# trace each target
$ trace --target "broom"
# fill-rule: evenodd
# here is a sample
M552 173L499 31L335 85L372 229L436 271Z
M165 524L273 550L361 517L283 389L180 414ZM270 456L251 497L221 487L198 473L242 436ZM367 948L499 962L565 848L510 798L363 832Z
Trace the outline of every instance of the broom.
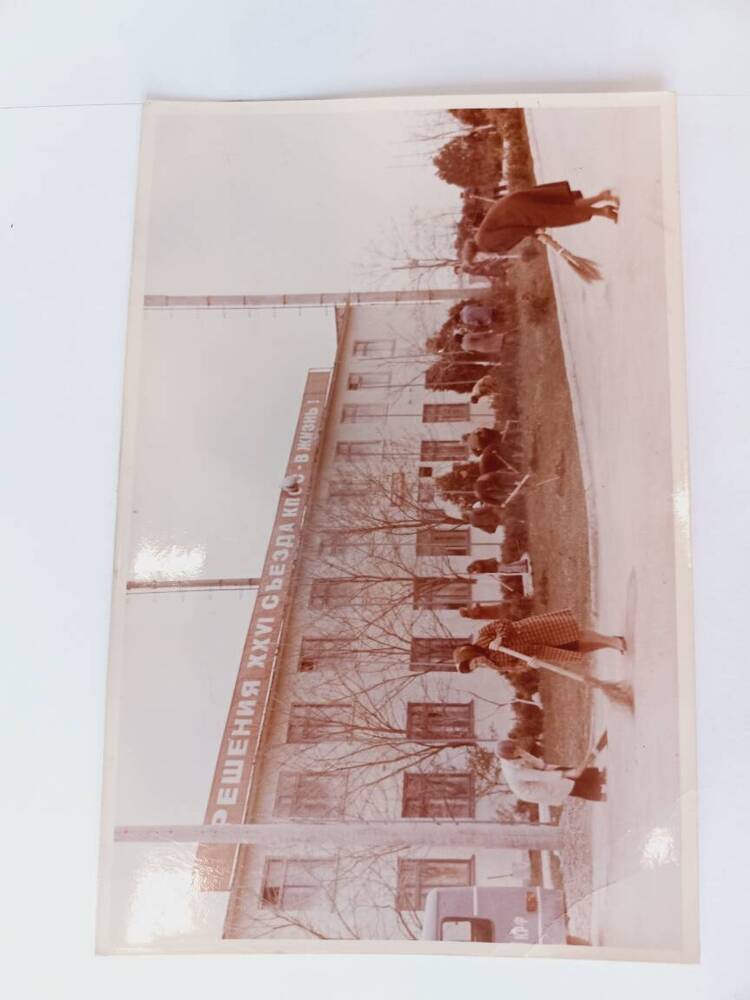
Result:
M582 676L574 672L562 667L519 652L492 642L490 648L521 660L534 669L545 669L579 683L585 684L605 694L609 699L618 704L633 709L633 694L631 685L626 682L611 682L588 676Z
M567 250L551 236L542 230L534 234L537 240L557 254L587 283L602 280L602 275L598 266L594 261L578 256Z

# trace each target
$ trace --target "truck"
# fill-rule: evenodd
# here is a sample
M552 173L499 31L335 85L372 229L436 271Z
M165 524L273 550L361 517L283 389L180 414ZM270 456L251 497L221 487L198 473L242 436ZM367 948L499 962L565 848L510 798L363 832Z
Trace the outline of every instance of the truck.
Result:
M438 888L429 891L426 898L422 934L423 940L456 942L471 942L533 944L584 944L588 942L568 937L566 929L566 912L563 891L537 886L513 887L469 886Z

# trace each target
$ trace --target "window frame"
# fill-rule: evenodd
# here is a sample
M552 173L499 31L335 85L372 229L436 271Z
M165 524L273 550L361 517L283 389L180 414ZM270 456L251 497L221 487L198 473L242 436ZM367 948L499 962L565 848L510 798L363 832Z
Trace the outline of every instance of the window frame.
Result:
M425 464L438 462L465 461L469 459L469 451L468 444L460 439L443 439L439 440L423 439L420 443L420 462ZM452 448L456 450L453 454L441 454L441 446L445 446L445 452Z
M405 771L402 787L402 818L409 819L474 819L476 814L476 787L473 774L469 772L446 771L432 772ZM429 806L431 802L451 802L451 797L445 796L439 797L435 792L429 793L429 782L437 782L444 779L463 780L468 784L466 793L455 797L458 803L466 803L466 810L455 810L431 812ZM408 803L415 800L421 808L419 812L410 812L407 808ZM409 785L418 786L417 790L409 789Z
M439 673L446 672L454 673L456 669L452 656L452 650L464 644L467 639L459 637L435 637L411 636L409 654L409 665L411 671L425 673L435 672ZM449 655L442 659L436 658L430 659L426 656L418 657L416 653L419 643L424 644L423 648L427 651L429 643L441 643L441 648L447 651L450 650Z
M374 458L378 458L382 459L384 439L369 439L360 441L356 440L342 441L337 442L334 457L335 461L348 463L363 459ZM358 454L356 452L356 446L376 445L374 450L364 451Z
M475 741L474 701L466 702L407 702L406 710L406 739L413 742L428 743L444 743L448 745ZM447 709L454 708L460 708L466 712L466 733L451 735L443 735L430 731L430 727L426 726L423 735L414 729L413 721L419 709L433 709L435 708Z
M332 738L325 730L325 719L316 720L309 717L309 713L299 713L295 717L295 710L304 709L333 709L338 708L345 709L348 713L348 723L338 719L329 720L331 724L343 726L351 725L353 721L353 702L331 702L321 703L295 702L290 705L287 725L286 744L309 744L344 741L345 737L340 735ZM322 731L316 731L315 726L316 722L323 727ZM299 731L299 736L295 732L295 725Z
M473 579L458 577L424 577L420 576L415 578L412 589L413 595L412 603L414 610L456 610L471 603ZM458 586L460 583L464 588L463 592L465 596L452 598L448 603L435 603L435 597L443 590L447 590L449 585ZM431 599L427 601L421 599L423 595L430 595ZM444 586L436 586L436 582L442 582Z
M338 872L338 859L334 856L322 857L281 857L273 856L265 858L261 882L260 901L260 908L303 912L323 908L315 902L308 906L300 906L288 907L284 905L284 892L290 889L316 889L323 894L323 901L332 908ZM329 896L325 891L325 886L318 883L313 883L309 885L305 883L295 884L287 881L287 875L290 866L295 864L304 865L330 865L332 870L332 878L330 884L334 887L334 891ZM283 876L278 885L270 886L268 882L270 868L272 864L283 864ZM279 902L273 902L266 897L268 888L279 889Z
M476 873L475 856L469 858L399 858L397 870L396 901L396 908L402 912L423 912L426 897L431 889L450 888L465 888L474 886L476 882ZM441 864L460 864L468 867L469 882L454 883L430 884L425 886L422 871L425 865L439 865ZM407 865L414 865L419 874L415 884L415 889L404 889L402 875ZM413 900L405 901L406 893L414 890L418 905L412 905Z
M377 389L390 389L392 378L391 372L383 372L377 370L369 372L349 372L347 379L347 391L355 391ZM361 384L354 384L357 380L361 380ZM378 378L380 381L373 381Z
M386 403L377 402L379 403L348 403L342 404L341 417L340 423L345 424L367 424L386 419L388 415L388 407Z
M367 358L371 359L376 358L380 359L395 356L395 339L376 338L364 339L354 340L352 346L352 357L362 358L363 359ZM369 344L379 344L390 345L390 351L383 353L372 353L368 352L366 346L363 351L359 348L363 345Z
M419 528L416 533L416 556L459 557L469 556L471 549L471 538L469 526L440 527L435 525ZM450 545L442 546L433 544L437 538L453 539L455 543L454 548L459 548L459 551L451 551Z
M327 644L331 644L332 647L342 642L340 638L331 636L302 636L300 647L298 665L298 672L312 672L326 668L325 659L333 659L334 655L344 655L343 652L333 651L331 655L327 657L319 651L325 649ZM320 660L319 665L314 665L308 668L301 666L305 660Z
M310 818L341 819L346 815L347 775L315 771L287 771L281 770L278 775L275 792L273 810L274 817L281 818ZM304 780L319 779L323 781L339 781L342 786L340 796L339 808L335 811L325 811L321 812L301 810L299 806L300 794ZM283 782L293 779L294 784L292 793L283 792L282 787ZM288 810L280 809L281 799L290 799L290 805Z
M465 423L470 421L471 417L470 403L424 403L422 413L422 423L428 424L441 423ZM449 411L452 415L448 416Z

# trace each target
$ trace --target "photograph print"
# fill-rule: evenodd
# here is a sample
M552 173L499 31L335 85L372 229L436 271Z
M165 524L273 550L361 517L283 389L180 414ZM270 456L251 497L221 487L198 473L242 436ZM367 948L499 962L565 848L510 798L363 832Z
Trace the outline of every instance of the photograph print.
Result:
M144 111L127 354L111 633L97 948L103 953L364 951L697 961L695 754L688 486L674 101L664 93L253 103L152 103Z

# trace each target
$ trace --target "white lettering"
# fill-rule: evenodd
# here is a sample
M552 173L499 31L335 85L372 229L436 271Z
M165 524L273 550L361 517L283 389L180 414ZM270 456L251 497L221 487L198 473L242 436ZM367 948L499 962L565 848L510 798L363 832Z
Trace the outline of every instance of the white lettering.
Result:
M221 783L225 785L239 784L241 780L244 762L241 758L236 760L226 760L223 765Z

